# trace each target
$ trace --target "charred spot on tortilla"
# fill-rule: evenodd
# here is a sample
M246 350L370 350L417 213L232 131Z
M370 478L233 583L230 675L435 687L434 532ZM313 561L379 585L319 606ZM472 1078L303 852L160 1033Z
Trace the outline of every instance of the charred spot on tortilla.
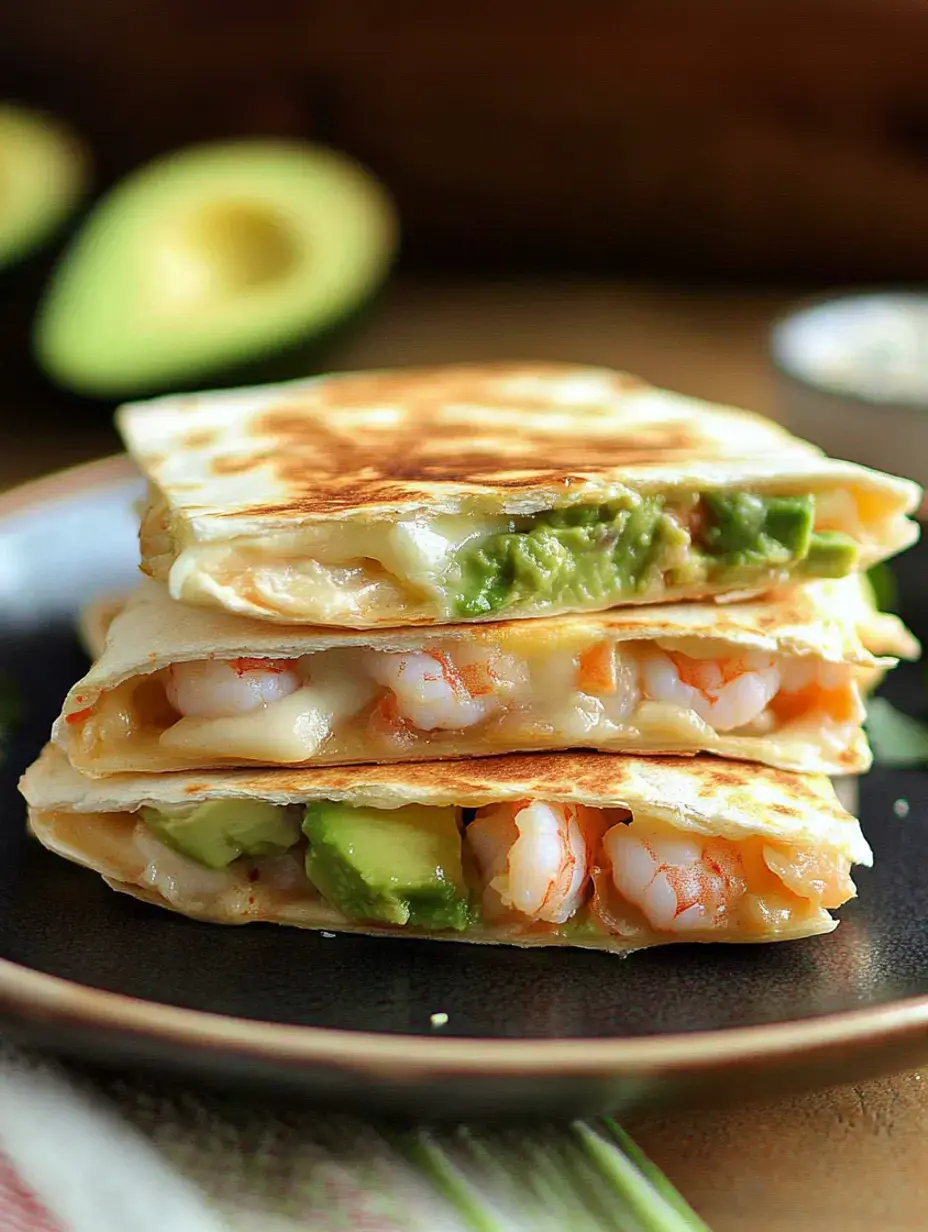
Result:
M761 417L658 390L617 372L569 365L522 363L334 375L285 385L203 395L124 406L117 417L128 446L155 488L143 531L143 564L177 599L276 621L364 628L528 617L724 595L753 596L806 578L843 576L885 558L914 540L918 529L907 517L920 498L913 484L835 460ZM201 449L184 445L199 432L215 434ZM159 525L161 504L171 510L165 526Z
M328 495L319 483L337 483L336 498L348 508L417 494L416 480L458 482L491 489L527 487L561 481L568 487L628 464L652 463L688 457L699 444L699 434L678 424L641 432L639 439L601 440L594 457L587 442L563 439L563 429L545 433L543 418L508 440L472 432L468 405L453 409L437 402L420 418L421 406L405 407L401 422L389 417L355 428L351 423L340 429L293 409L272 410L254 420L253 432L256 442L273 441L272 451L253 454L254 466L270 459L276 476L290 490L294 512L307 513L327 506ZM234 456L213 462L215 473L236 473L232 468L240 464ZM254 506L255 511L284 513L285 506ZM558 467L549 466L552 448L556 449ZM495 403L485 398L482 405L492 413Z
M217 441L218 435L215 430L207 429L194 431L190 433L184 438L182 443L185 448L194 449L203 449L209 447Z

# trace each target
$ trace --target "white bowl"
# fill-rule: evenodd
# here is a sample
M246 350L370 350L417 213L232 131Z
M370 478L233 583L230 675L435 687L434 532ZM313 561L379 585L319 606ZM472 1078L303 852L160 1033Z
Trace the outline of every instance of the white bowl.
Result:
M846 458L911 478L928 487L928 293L903 291L861 293L810 302L777 321L771 333L770 351L777 375L777 416L792 432L817 444L835 457Z

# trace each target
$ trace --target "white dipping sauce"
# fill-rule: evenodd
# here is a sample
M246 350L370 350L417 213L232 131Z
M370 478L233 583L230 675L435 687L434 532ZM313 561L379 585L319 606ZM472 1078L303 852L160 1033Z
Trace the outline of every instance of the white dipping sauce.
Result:
M855 296L826 302L801 311L780 323L773 332L773 354L780 366L799 379L837 393L876 402L928 406L928 294L896 293Z

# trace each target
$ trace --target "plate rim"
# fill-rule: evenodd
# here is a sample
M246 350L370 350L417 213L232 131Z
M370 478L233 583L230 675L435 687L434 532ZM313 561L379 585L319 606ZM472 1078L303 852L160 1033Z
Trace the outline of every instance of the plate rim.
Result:
M928 996L903 999L886 1006L779 1023L613 1040L599 1038L491 1040L406 1033L386 1033L274 1023L197 1010L107 991L53 976L0 957L0 1008L17 1011L19 1020L95 1028L203 1053L220 1053L242 1060L306 1066L327 1065L374 1076L401 1071L405 1077L422 1079L438 1073L457 1076L523 1076L544 1072L546 1076L582 1077L601 1074L694 1075L735 1066L804 1059L860 1043L883 1046L901 1041L928 1028Z
M247 1060L303 1065L327 1064L377 1076L400 1070L412 1079L437 1073L519 1075L538 1073L578 1076L604 1073L692 1074L740 1064L771 1063L863 1044L882 1047L928 1030L928 994L867 1008L784 1022L631 1038L501 1039L362 1031L266 1022L145 1000L64 979L0 957L0 1007L21 1021L95 1028L203 1052L221 1053ZM127 454L116 454L70 467L0 492L0 520L78 493L118 486L139 473Z

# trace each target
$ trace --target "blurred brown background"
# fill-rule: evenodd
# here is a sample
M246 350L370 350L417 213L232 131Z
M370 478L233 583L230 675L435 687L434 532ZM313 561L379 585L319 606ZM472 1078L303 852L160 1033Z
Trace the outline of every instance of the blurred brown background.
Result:
M11 0L4 9L0 72L5 94L59 111L87 133L105 181L153 153L200 138L239 133L302 134L334 143L360 156L384 178L397 197L405 226L407 264L442 268L569 268L608 272L820 280L915 279L928 275L928 7L923 0L729 0L709 4L668 0L478 0L456 5L424 0L145 0L122 6L106 0Z

